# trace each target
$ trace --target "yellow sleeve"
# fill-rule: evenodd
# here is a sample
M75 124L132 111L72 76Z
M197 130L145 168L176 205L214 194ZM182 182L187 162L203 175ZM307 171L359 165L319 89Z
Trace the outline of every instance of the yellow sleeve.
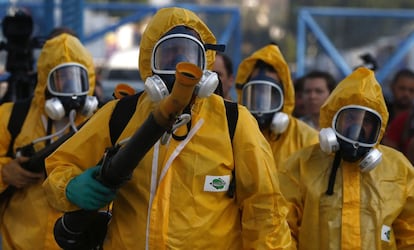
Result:
M405 185L406 195L405 204L401 207L403 208L396 220L392 224L398 249L414 249L414 169L408 159L402 157L389 155L395 164L396 168L398 168L400 173L405 173ZM387 152L390 154L392 152Z
M9 186L3 182L2 171L4 165L8 163L13 159L11 158L6 156L8 149L10 143L11 137L10 133L7 127L8 127L8 123L10 118L11 112L13 106L12 103L5 103L1 105L0 106L0 160L0 192L2 192Z
M115 103L109 103L97 111L85 125L46 159L45 164L46 171L48 175L43 185L47 198L50 204L57 209L63 211L70 211L80 209L68 201L66 197L66 186L71 179L80 174L86 169L96 166L102 158L106 148L112 146L109 134L109 120Z
M236 199L242 212L242 227L243 249L289 249L293 248L290 232L286 219L288 209L286 201L281 193L275 165L272 152L268 143L261 133L253 116L243 107L239 109L239 117L236 128L233 144L236 173Z
M296 246L298 245L299 229L301 222L303 211L302 197L300 191L300 185L299 181L300 175L300 159L299 157L302 151L300 150L295 152L292 156L287 159L283 165L279 167L279 177L281 185L281 190L288 203L288 212L287 219L291 232L293 241Z

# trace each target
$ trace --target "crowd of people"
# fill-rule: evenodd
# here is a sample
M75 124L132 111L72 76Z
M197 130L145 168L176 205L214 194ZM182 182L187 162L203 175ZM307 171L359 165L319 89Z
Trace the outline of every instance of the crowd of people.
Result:
M414 170L413 166L414 140L414 74L409 68L398 72L391 85L394 100L387 102L373 70L363 66L355 68L351 74L337 81L329 72L314 70L299 78L292 79L292 74L279 46L273 43L261 47L242 60L234 73L232 61L207 25L193 12L185 8L169 7L158 10L146 27L140 42L139 66L141 77L145 82L145 90L137 93L115 89L114 100L104 103L99 102L99 87L91 55L74 34L64 28L52 34L45 43L37 63L37 83L32 99L0 104L0 229L3 249L309 249L414 249ZM236 90L237 98L231 95L232 88Z

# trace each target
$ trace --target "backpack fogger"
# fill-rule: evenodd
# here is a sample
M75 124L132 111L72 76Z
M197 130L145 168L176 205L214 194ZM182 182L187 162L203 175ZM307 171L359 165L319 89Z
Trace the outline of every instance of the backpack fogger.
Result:
M183 110L190 102L193 95L194 88L199 81L202 75L202 70L193 64L184 62L177 64L176 79L171 94L163 99L138 130L130 137L126 143L118 144L107 150L102 160L100 172L96 179L109 188L116 190L121 187L124 183L130 179L135 168L143 157L162 136L166 132L170 130ZM102 242L106 232L103 232L98 235L93 235L89 232L90 226L100 215L98 211L79 210L66 213L56 221L54 231L55 239L59 246L66 250L73 249L97 249Z

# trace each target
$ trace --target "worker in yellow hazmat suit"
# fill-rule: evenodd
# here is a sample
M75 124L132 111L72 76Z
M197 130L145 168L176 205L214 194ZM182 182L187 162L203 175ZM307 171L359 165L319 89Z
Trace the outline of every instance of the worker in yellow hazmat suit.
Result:
M30 106L19 133L13 144L8 125L15 103L5 103L0 106L0 173L0 189L3 195L10 187L15 190L11 198L1 200L1 228L3 249L60 249L53 238L53 225L61 213L50 207L41 184L45 177L43 168L38 172L29 171L21 166L29 159L18 154L19 149L27 145L31 146L33 151L38 152L64 134L72 130L89 118L97 108L98 102L93 95L95 84L95 74L92 56L80 42L77 38L68 34L61 34L47 41L41 51L37 64L38 76L33 98L29 102Z
M303 149L291 156L280 170L280 181L284 183L281 188L290 205L289 222L298 249L317 249L321 250L336 249L414 249L414 169L408 160L399 152L389 147L379 144L384 133L388 118L388 113L381 88L372 70L360 67L342 80L321 108L320 123L322 127L320 134L320 143Z
M183 107L171 111L177 113L181 124L186 121L186 125L175 127L153 145L138 163L130 179L116 190L116 197L113 201L113 215L103 245L104 249L292 249L290 232L286 219L287 208L285 199L281 195L271 149L261 133L255 120L246 108L237 105L238 119L232 142L230 138L223 97L213 94L219 82L211 70L214 62L215 50L218 46L212 33L196 14L186 9L172 7L160 9L149 23L142 37L140 48L139 69L147 88L139 97L135 111L119 138L118 143L139 131L152 115L156 118L159 111L163 117L171 117L164 102L174 96L177 84L184 85L176 76L180 63L185 62L197 67L202 73L188 101L182 97ZM48 177L44 184L50 202L54 207L69 212L81 209L97 209L111 201L112 195L106 186L94 182L94 174L100 169L99 162L105 149L111 145L108 124L117 101L112 101L102 107L80 131L46 160ZM235 197L228 197L227 192L234 177L236 185ZM93 182L85 191L82 186ZM122 169L123 166L116 166L113 170Z
M237 72L236 83L239 102L247 107L257 120L263 134L271 146L277 168L283 164L286 159L293 153L302 147L314 144L318 142L318 132L300 120L292 116L294 107L295 95L294 88L292 83L288 66L284 58L277 45L270 44L261 48L245 59L241 62Z

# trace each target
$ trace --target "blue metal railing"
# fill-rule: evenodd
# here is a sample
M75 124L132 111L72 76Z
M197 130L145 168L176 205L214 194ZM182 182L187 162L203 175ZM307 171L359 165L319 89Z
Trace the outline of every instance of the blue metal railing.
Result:
M338 51L313 17L319 16L342 17L359 17L382 18L407 19L414 19L414 10L392 9L393 10L378 9L352 8L328 8L320 7L316 8L306 7L301 9L300 9L298 17L297 44L297 67L296 76L302 76L305 72L306 68L305 64L306 54L306 35L308 30L312 32L321 46L341 73L342 77L344 77L350 73L352 67L346 63L343 56ZM395 68L404 58L414 46L414 33L412 33L406 37L387 60L376 72L377 80L381 83L388 77Z
M69 0L61 1L61 4L56 4L54 0L45 0L41 2L30 2L20 1L17 7L21 7L29 9L35 12L33 16L35 23L41 23L42 29L38 29L35 35L46 36L55 26L65 26L74 30L82 42L86 45L98 39L102 39L108 32L114 31L124 24L133 22L137 22L148 16L153 14L160 8L169 6L153 6L144 4L132 3L88 3L82 0ZM234 71L237 71L237 66L241 60L241 45L242 41L241 22L240 12L238 7L209 6L192 4L177 4L176 6L186 8L198 13L230 15L230 20L226 23L224 28L219 34L215 34L217 37L217 42L223 44L230 44L232 49L230 55L234 64ZM101 29L85 34L84 11L87 10L95 11L122 12L129 13L114 23ZM3 2L0 6L0 18L3 18L7 13L7 9L12 5ZM61 20L57 20L55 13L56 9L61 12Z

